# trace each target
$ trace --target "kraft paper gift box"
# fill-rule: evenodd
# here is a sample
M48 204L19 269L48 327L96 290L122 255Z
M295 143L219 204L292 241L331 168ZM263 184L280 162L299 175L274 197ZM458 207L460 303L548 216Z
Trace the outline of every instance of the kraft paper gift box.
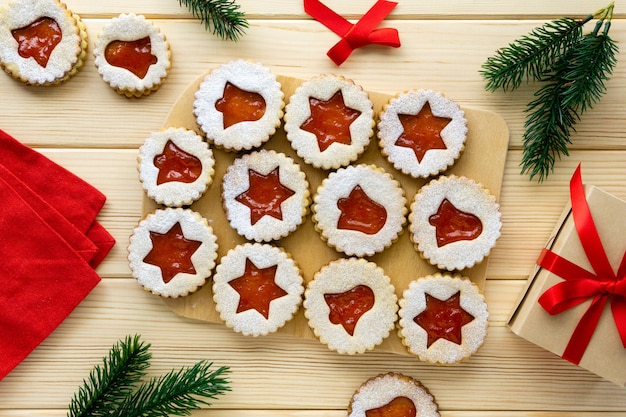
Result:
M593 186L583 186L579 167L572 178L571 189L571 199L564 211L547 246L537 260L537 266L508 322L510 329L519 336L621 386L626 386L626 202Z

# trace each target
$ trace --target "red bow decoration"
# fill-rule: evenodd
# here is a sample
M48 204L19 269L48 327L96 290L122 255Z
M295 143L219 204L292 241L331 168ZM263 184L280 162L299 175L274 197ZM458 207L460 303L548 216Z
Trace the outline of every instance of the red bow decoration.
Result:
M329 8L317 0L304 0L304 11L343 38L329 50L327 54L336 65L341 65L349 56L353 50L371 44L379 44L398 48L401 45L397 29L391 28L375 29L395 7L397 3L384 0L378 0L357 23L352 24Z
M626 349L626 252L623 257L616 275L609 261L597 231L586 200L579 165L570 182L570 196L575 227L586 255L595 273L590 272L547 249L543 250L537 262L542 267L564 279L544 292L537 302L551 315L558 314L582 303L591 298L591 303L576 327L561 357L575 364L579 364L594 332L605 305L609 298L613 317L623 345Z

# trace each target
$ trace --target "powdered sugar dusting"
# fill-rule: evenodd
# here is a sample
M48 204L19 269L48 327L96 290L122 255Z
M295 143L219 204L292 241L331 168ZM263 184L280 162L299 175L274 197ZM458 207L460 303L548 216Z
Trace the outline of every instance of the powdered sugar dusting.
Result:
M438 407L433 397L421 383L414 379L404 375L395 373L386 373L370 379L363 384L352 397L349 409L349 417L365 417L368 410L379 408L387 404L397 397L406 397L412 400L416 409L416 415L420 417L439 417Z
M443 176L427 184L417 193L411 206L411 213L409 217L411 238L425 258L442 269L453 270L460 270L470 267L483 260L494 246L500 235L501 225L501 214L495 198L480 184L466 177L458 177L453 175L447 177ZM448 199L458 210L478 216L482 224L482 233L476 238L472 240L462 240L438 247L436 240L436 229L429 221L430 216L436 213L444 199Z
M478 289L468 278L446 274L437 274L421 278L410 283L409 287L404 292L400 304L399 334L409 351L417 356L422 360L434 363L447 364L456 363L471 356L484 342L487 330L488 311L484 298ZM460 306L475 319L462 327L462 343L458 345L445 339L439 339L427 348L428 333L423 328L412 320L427 308L425 293L444 301L460 291Z
M358 258L350 258L333 261L318 271L306 289L304 302L305 314L310 326L321 342L328 345L329 349L342 353L349 354L361 353L372 349L386 338L395 325L398 306L394 288L389 277L385 275L384 271L374 263ZM354 330L354 334L350 336L340 324L334 324L330 322L329 317L330 309L324 298L324 294L331 293L341 293L352 289L358 285L366 285L373 291L375 299L373 307L361 316Z
M401 232L406 220L407 208L403 190L399 183L381 168L371 165L362 164L339 169L332 173L322 182L314 198L314 204L312 209L314 213L313 219L323 238L332 246L350 256L370 256L385 249L392 244ZM375 234L369 235L355 230L339 229L337 225L341 212L337 205L337 201L341 198L346 198L358 184L369 198L385 207L387 218L384 227Z
M459 156L464 147L467 134L467 121L462 110L455 102L432 90L414 90L397 95L383 108L378 125L378 135L381 151L397 169L416 178L434 175L447 169ZM441 132L441 137L447 149L433 149L426 152L423 158L420 162L411 148L396 146L396 141L404 132L404 128L398 116L399 114L410 115L417 115L426 103L430 105L432 113L436 116L450 118L451 120Z
M48 84L64 79L79 63L79 57L83 51L82 46L83 40L80 35L80 29L76 19L63 3L55 0L12 0L8 5L0 11L0 64L9 72L27 82L34 84ZM13 36L12 31L29 25L41 17L48 17L52 19L58 24L62 34L62 39L56 46L51 54L46 67L42 67L32 58L24 58L19 55L17 42ZM86 33L82 33L86 39Z
M217 267L214 277L213 292L217 310L227 326L245 335L257 336L264 335L276 331L292 318L300 306L304 289L303 279L300 270L290 255L281 248L275 247L268 244L246 243L230 250ZM247 258L259 269L277 266L275 278L275 283L288 294L271 301L267 319L257 311L252 309L237 313L240 297L239 293L231 286L229 282L244 275L245 265Z

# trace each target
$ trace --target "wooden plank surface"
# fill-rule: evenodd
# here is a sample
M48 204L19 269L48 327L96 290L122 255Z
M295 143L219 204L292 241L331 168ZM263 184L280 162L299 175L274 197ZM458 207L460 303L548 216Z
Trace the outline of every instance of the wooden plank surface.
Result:
M582 161L584 181L626 199L626 52L626 5L617 4L611 35L623 47L606 95L578 124L570 156L559 162L554 173L541 185L519 175L525 107L537 86L530 84L513 93L487 93L479 73L481 65L494 51L548 19L563 16L583 16L604 6L604 1L545 2L432 0L402 1L382 26L399 28L402 48L368 47L355 51L345 64L337 68L324 54L339 38L303 12L301 0L240 0L252 26L237 44L216 39L175 0L68 0L69 7L83 16L92 43L106 20L120 13L133 12L153 18L171 43L174 64L168 80L155 95L132 101L117 95L99 76L90 55L82 72L62 86L45 89L26 87L0 72L0 127L103 190L108 199L99 219L119 242L97 271L104 280L52 335L0 383L0 416L65 416L70 397L94 364L98 363L112 343L128 334L140 333L153 345L153 375L205 358L231 367L233 391L193 416L292 417L342 417L353 391L366 379L381 372L401 371L422 381L436 397L444 417L614 417L626 414L625 390L571 364L514 335L504 326L539 252L550 233L568 197L567 183L576 165ZM356 356L337 355L315 340L303 340L279 334L260 338L245 338L220 325L183 318L171 311L162 300L142 290L130 275L125 253L129 234L142 215L143 196L136 169L137 149L149 133L161 127L176 99L200 74L215 66L238 57L267 64L275 73L305 79L321 73L336 73L355 80L367 90L390 94L413 88L427 88L441 91L464 106L495 112L508 124L510 139L499 202L503 213L503 234L490 256L485 293L490 312L488 336L484 346L467 362L447 368L421 363L412 357L378 351ZM358 18L374 2L330 0L324 3L350 19Z

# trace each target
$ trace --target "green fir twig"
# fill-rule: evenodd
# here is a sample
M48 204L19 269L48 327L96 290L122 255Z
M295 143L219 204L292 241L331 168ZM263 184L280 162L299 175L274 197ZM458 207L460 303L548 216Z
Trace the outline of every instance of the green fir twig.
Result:
M486 89L492 92L501 88L505 91L518 88L524 80L530 79L546 83L535 94L535 99L528 104L523 143L522 174L529 173L530 179L537 178L540 183L553 171L555 162L563 155L567 156L572 134L582 114L596 104L606 92L605 82L609 79L617 62L618 47L608 34L614 7L612 3L580 21L565 18L550 22L498 52L484 63L480 73L487 82ZM594 18L598 19L592 32L582 35L582 26Z
M69 406L68 417L108 416L113 405L121 401L132 392L135 384L145 375L145 371L149 366L151 355L148 351L150 345L141 342L139 336L132 337L128 336L122 341L118 341L110 350L107 357L103 358L103 363L94 367L87 378L72 399Z
M162 376L151 378L146 382L140 383L148 367L151 355L148 351L150 345L142 343L139 336L127 337L123 340L117 342L103 359L103 365L96 365L70 402L68 417L164 417L172 415L181 416L189 415L192 410L211 405L208 400L215 399L230 389L226 375L229 371L229 367L221 367L216 370L211 369L212 363L201 361L190 367L184 367L178 370L173 370Z
M194 16L204 23L206 29L222 39L226 40L237 41L240 37L244 35L245 31L249 26L244 12L240 11L240 6L233 0L179 0L179 4L186 7Z

